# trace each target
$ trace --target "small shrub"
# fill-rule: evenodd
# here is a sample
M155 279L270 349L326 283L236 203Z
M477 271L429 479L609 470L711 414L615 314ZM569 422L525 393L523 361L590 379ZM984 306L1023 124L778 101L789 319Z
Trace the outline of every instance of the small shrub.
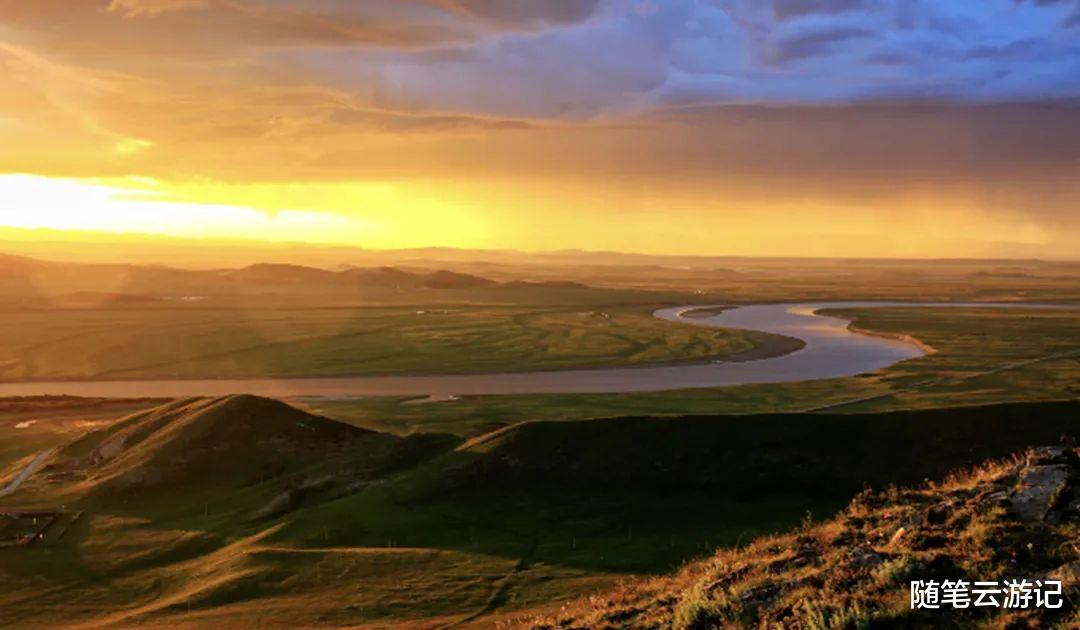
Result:
M886 561L874 570L873 577L875 583L884 588L895 586L907 582L908 578L912 576L919 565L908 556L904 556Z
M837 605L830 605L820 601L804 600L802 616L798 621L798 627L804 627L813 630L844 630L865 628L869 627L872 619L870 615L864 611L858 603L841 603Z
M673 623L675 628L689 630L702 630L719 626L723 616L722 606L720 602L712 600L705 588L703 583L698 583L688 590L675 607Z

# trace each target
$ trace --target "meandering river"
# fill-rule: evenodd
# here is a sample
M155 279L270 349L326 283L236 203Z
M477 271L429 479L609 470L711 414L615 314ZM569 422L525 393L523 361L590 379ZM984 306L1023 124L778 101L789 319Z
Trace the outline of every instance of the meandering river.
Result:
M742 362L730 361L628 368L584 369L535 372L448 375L332 377L285 379L239 379L17 382L0 383L0 396L67 395L94 397L170 397L245 393L282 398L312 396L334 397L393 396L428 396L435 400L465 395L643 392L760 383L775 383L844 377L870 372L926 354L927 349L914 340L894 339L849 330L849 320L817 314L824 309L899 307L1039 308L1076 309L1077 305L1004 303L859 302L822 302L814 303L782 303L736 306L702 316L686 317L692 311L719 307L689 306L660 309L655 316L668 321L703 326L745 329L794 337L806 343L802 349L782 356Z

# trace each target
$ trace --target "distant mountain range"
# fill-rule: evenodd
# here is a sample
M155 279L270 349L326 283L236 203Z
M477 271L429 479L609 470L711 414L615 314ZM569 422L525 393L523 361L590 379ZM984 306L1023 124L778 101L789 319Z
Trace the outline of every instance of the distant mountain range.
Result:
M325 285L406 289L470 289L496 285L495 281L482 277L445 270L422 272L408 271L394 267L379 267L373 268L351 267L338 271L288 264L261 263L235 270L220 272L219 276L234 282L251 283L266 285L287 285L301 283L321 284Z
M570 282L527 282L518 280L502 282L476 275L443 269L407 268L390 266L368 267L348 266L335 270L291 264L260 263L236 269L183 269L161 266L122 264L54 262L0 253L0 296L26 298L37 296L62 297L73 305L84 303L128 304L167 299L195 300L213 296L283 292L303 294L329 292L342 295L358 292L377 292L458 291L542 287L587 289L586 285Z
M525 265L530 266L655 266L703 269L725 268L750 263L755 264L814 260L821 261L829 259L729 256L719 252L715 255L660 254L570 249L543 251L523 251L507 249L478 249L443 247L425 247L379 250L353 246L304 243L270 243L240 240L225 242L146 235L105 235L87 232L6 229L4 239L0 243L0 251L31 257L88 262L118 262L209 268L221 267L238 268L269 260L309 266L330 268L345 264L367 267L413 265L438 268L459 264ZM1076 270L1077 262L1013 259L991 260L954 259L931 261L923 259L868 259L875 265L901 267L930 262L963 264L991 262L1006 265L1048 267L1063 266ZM842 264L850 263L852 259L836 259Z

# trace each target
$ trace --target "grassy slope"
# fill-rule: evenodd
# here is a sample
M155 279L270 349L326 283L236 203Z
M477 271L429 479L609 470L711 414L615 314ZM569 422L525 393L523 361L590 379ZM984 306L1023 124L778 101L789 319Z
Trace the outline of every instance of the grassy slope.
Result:
M537 615L525 623L534 628L673 628L750 627L842 628L943 627L1076 627L1080 622L1080 489L1080 451L1061 449L1038 449L1023 456L990 463L914 489L890 488L887 492L859 494L839 516L818 526L808 524L785 535L765 537L739 549L723 549L669 577L624 584L614 591L564 606L558 613ZM1035 601L1019 611L1000 592L994 596L1004 607L979 607L969 604L958 610L941 601L937 610L913 610L910 601L910 581L962 580L970 587L977 581L1025 580L1034 589L1037 580L1062 580L1064 603L1055 609L1036 606ZM1015 496L1042 482L1053 495L1021 500ZM1056 469L1062 476L1051 482L1041 471ZM1032 514L1017 507L1042 502Z
M37 479L12 500L50 504L62 502L89 510L85 522L56 546L0 552L0 623L126 622L245 624L266 622L302 625L445 619L532 608L609 586L620 576L666 572L688 558L797 523L807 513L830 515L867 483L910 482L1030 444L1055 440L1062 432L1080 433L1078 406L1074 403L879 415L712 417L527 424L450 450L456 441L416 437L371 450L363 439L341 457L297 456L289 470L257 479L237 474L211 478L193 473L162 492L129 491L105 496L82 493L93 483ZM341 480L303 496L296 511L270 520L252 520L252 514L285 488L329 475ZM258 469L262 461L227 463L228 453L212 451L223 466ZM154 458L132 457L124 461L136 468L159 465ZM67 454L81 456L106 440L86 441ZM266 402L273 417L307 417ZM108 466L90 472L89 480L113 477Z
M751 416L689 416L670 419L636 418L573 422L528 422L472 440L458 454L481 454L499 468L491 477L516 485L535 480L548 484L583 483L662 490L694 488L727 495L761 496L785 491L810 495L833 493L850 496L865 484L912 483L929 476L940 476L960 464L974 464L988 457L1002 455L1028 443L1056 443L1063 434L1080 438L1080 402L1020 404L894 412L875 414L759 414Z
M62 445L103 423L110 423L118 417L132 412L161 404L163 401L150 399L138 400L87 399L70 397L42 397L32 398L0 399L0 478L4 477L3 470L14 462L39 451Z
M264 508L288 494L292 508L345 491L344 484L362 484L410 466L458 443L433 436L404 439L370 432L308 414L273 400L243 397L184 400L133 414L63 447L50 467L27 483L7 504L86 510L86 516L65 539L30 548L0 549L0 625L34 619L48 624L79 621L125 622L170 609L171 602L180 601L187 606L213 606L240 596L246 579L266 573L279 577L290 563L274 562L266 568L252 542L273 526ZM297 560L307 561L318 554L299 554ZM122 451L109 446L123 439Z
M285 475L297 463L316 456L322 459L336 459L362 442L369 449L374 438L394 443L401 440L308 414L278 401L250 396L235 396L222 399L201 399L181 400L157 409L136 414L61 450L59 457L89 464L93 471L88 481L105 493L165 491L194 484L236 485L238 481L249 484L256 479Z

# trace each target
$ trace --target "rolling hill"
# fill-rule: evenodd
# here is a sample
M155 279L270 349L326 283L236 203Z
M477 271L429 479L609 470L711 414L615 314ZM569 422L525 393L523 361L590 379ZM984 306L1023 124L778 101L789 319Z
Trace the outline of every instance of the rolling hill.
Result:
M236 269L183 269L146 265L54 262L0 254L0 296L30 298L67 299L71 304L112 305L166 298L170 299L220 297L278 293L311 295L321 293L344 298L374 292L446 292L479 290L502 287L523 290L546 287L517 281L499 282L477 275L439 268L355 267L333 270L292 264L260 263ZM106 296L99 303L85 298L93 295ZM566 288L567 285L553 285L545 288ZM589 288L574 283L575 288Z
M1080 401L1038 404L1009 404L866 414L757 414L745 416L688 416L664 419L646 417L564 422L526 421L474 439L458 448L456 455L482 473L486 483L567 485L603 488L627 487L663 491L695 489L732 496L757 496L779 492L852 495L868 484L877 487L892 483L913 483L1036 444L1057 443L1063 434L1080 438Z
M246 479L256 476L272 477L308 459L328 458L366 438L376 437L376 433L306 413L278 401L250 396L232 396L227 398L182 400L125 418L105 429L93 432L62 450L59 456L69 459L67 466L87 469L94 484L111 490L155 490L172 485L214 479L226 486L237 476Z
M276 400L246 395L224 397L181 399L124 417L105 427L91 432L59 449L46 470L52 480L61 482L55 490L72 502L97 505L153 503L171 499L183 511L185 501L211 500L229 492L236 492L231 510L241 510L264 517L289 512L318 492L328 497L355 483L401 468L452 447L457 441L439 436L400 437L356 427L306 412Z
M894 616L905 571L951 567L939 555L975 574L997 577L997 546L1039 571L1057 571L1073 552L1057 544L1076 532L1070 522L1020 521L1002 511L979 512L990 490L1014 492L1036 462L987 466L970 476L911 491L887 490L893 484L913 484L1080 432L1080 402L1005 405L887 414L785 414L520 423L471 440L437 435L393 436L337 422L276 401L250 396L178 400L128 416L66 445L10 501L40 510L63 509L69 524L34 547L0 549L0 625L234 625L427 626L461 623L481 628L500 621L571 627L706 627L720 619L782 621L792 615L816 615L827 621ZM627 578L641 578L617 592L561 607L584 593L605 592ZM827 520L775 537L804 520L808 511ZM658 577L705 553L710 555L671 577ZM970 516L970 521L939 521L942 513ZM1034 560L1022 554L1028 541L1041 551ZM1074 465L1058 452L1045 465ZM912 536L892 542L900 526Z

